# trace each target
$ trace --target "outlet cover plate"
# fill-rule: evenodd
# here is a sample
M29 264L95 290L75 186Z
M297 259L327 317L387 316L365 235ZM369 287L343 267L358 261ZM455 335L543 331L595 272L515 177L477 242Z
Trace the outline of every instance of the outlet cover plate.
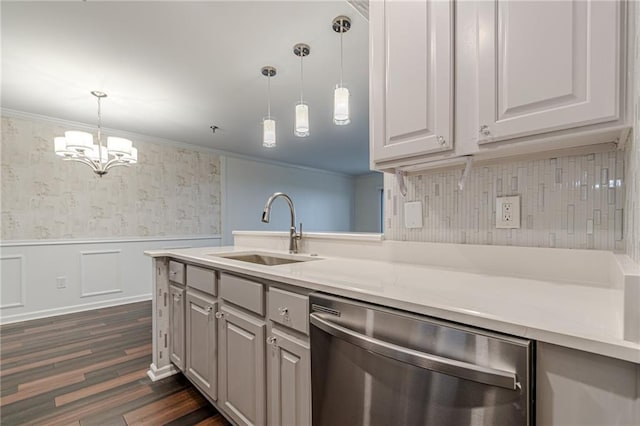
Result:
M423 228L422 213L422 204L421 200L416 202L408 202L404 203L404 216L405 228L409 229L416 228Z
M505 196L505 197L496 197L496 229L519 229L521 226L520 201L520 196Z

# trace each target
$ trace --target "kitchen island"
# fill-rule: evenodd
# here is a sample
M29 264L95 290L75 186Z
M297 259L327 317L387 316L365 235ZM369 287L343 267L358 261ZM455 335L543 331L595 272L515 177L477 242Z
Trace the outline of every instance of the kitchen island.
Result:
M607 419L608 424L633 424L640 414L640 346L638 342L640 278L638 267L625 256L602 251L591 251L397 242L383 241L380 236L349 234L308 234L303 241L299 262L270 266L227 258L229 254L270 254L286 258L286 235L282 233L237 232L235 246L147 252L155 262L154 317L154 361L149 374L154 379L176 372L167 355L171 339L164 293L169 292L169 261L178 262L264 283L266 290L283 286L285 290L303 295L316 291L363 301L536 341L536 424L560 424L585 419ZM586 398L598 398L598 403L581 408ZM594 367L602 377L594 380ZM258 308L256 318L265 317ZM244 423L238 416L234 421Z

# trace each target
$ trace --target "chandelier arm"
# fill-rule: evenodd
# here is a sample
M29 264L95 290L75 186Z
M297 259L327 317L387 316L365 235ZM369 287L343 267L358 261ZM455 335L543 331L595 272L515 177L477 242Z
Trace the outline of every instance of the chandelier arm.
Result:
M90 167L96 172L101 171L101 170L96 164L96 163L88 159L80 157L69 157L67 158L63 158L63 160L68 161L73 161L81 163L86 165Z
M108 170L113 167L118 166L129 166L130 164L129 162L116 157L108 161L104 167L104 171Z

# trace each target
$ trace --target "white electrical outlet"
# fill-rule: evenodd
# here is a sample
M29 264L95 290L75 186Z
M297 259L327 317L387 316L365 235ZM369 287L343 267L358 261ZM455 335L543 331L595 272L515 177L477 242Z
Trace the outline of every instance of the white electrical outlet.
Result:
M66 277L64 276L60 277L57 277L56 280L56 287L57 289L61 289L66 288Z
M496 197L496 228L501 229L515 229L520 228L520 196L508 196L504 197Z

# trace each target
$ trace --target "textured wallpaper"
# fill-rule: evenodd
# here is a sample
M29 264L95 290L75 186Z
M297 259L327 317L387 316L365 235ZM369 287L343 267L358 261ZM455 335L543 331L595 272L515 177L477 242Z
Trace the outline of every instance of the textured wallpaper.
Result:
M130 167L116 167L101 179L85 165L62 160L53 153L53 137L61 135L66 129L50 122L17 118L2 117L1 160L1 240L100 238L105 237L187 236L220 234L220 158L212 153L135 140L139 155L138 164Z
M385 175L385 238L395 240L569 248L601 249L622 251L626 249L623 237L624 191L624 154L621 150L583 155L506 163L474 167L468 177L464 191L459 191L457 185L462 172L458 169L428 172L422 175L407 177L407 198L402 198L394 176ZM495 228L495 198L502 195L521 195L521 229L508 230ZM423 205L423 229L404 229L404 201L421 201Z

